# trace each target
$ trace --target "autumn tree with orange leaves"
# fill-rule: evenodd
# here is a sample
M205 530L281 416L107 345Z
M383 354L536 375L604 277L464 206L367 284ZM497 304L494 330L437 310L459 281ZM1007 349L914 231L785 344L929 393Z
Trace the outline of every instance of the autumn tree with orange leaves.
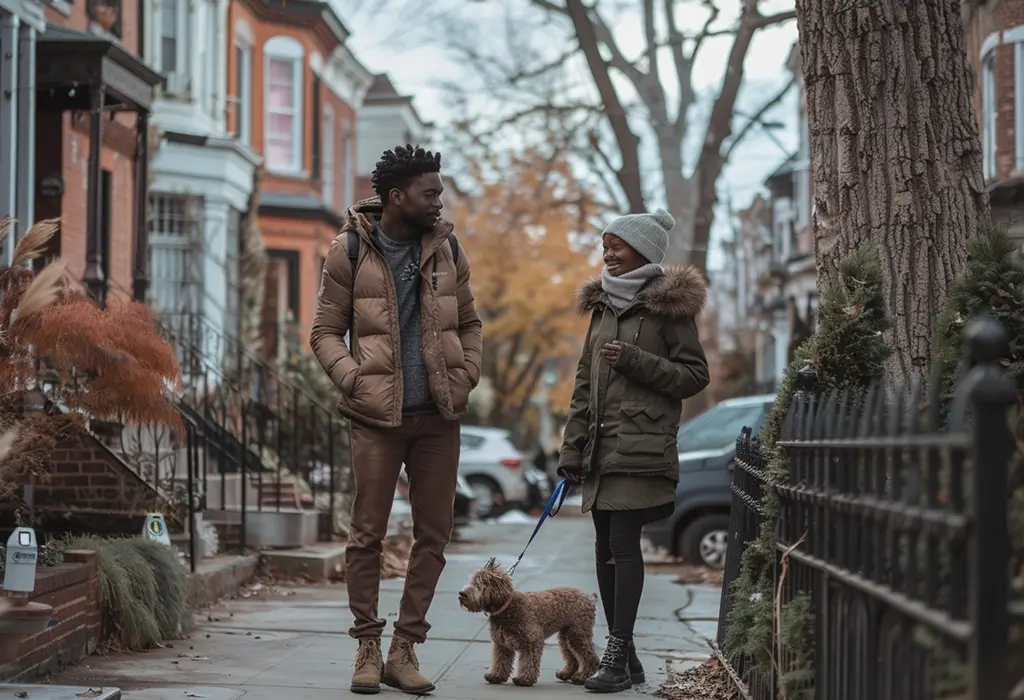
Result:
M583 280L599 271L594 254L598 231L591 222L606 208L572 171L565 151L556 148L551 155L533 150L472 166L476 190L453 206L452 218L460 241L472 261L473 289L485 330L482 383L491 393L490 412L476 419L493 426L514 427L520 422L550 360L573 363L578 356L588 322L573 309L574 292ZM557 414L567 407L571 375L551 392L551 410Z
M11 267L0 267L0 499L10 499L26 475L33 474L45 482L52 453L58 443L85 429L90 420L116 421L127 424L160 424L180 430L180 417L169 399L169 393L180 388L180 371L172 347L157 334L153 314L143 303L112 301L102 309L66 277L64 264L60 259L35 272L33 263L46 249L59 224L54 219L33 225L16 244ZM10 220L0 220L0 240L10 232Z

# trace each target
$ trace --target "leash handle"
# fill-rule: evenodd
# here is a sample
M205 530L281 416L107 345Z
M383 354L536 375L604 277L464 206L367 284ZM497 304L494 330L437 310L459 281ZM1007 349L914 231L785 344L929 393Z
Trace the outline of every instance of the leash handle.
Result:
M547 518L556 516L560 511L568 492L569 485L567 479L563 478L555 487L526 545L514 564L509 568L509 575L512 575L524 557L527 550L534 540L541 528Z

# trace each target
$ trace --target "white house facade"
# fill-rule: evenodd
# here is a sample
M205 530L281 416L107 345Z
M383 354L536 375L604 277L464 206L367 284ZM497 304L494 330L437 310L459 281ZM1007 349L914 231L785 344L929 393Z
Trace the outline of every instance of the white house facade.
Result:
M46 24L43 5L36 0L0 0L0 220L10 217L16 219L14 229L0 244L0 264L8 264L17 235L34 221L35 177L34 173L35 151L35 72L36 38L38 33L44 31Z
M200 314L206 328L218 329L225 337L235 337L238 325L238 290L241 224L254 186L254 173L261 159L251 146L247 120L241 119L236 133L229 133L227 119L228 0L147 0L144 21L146 60L166 77L166 86L154 105L151 120L160 142L151 161L149 200L151 304L156 311L171 314Z
M357 174L362 179L369 178L383 152L400 144L424 144L429 137L430 124L423 121L416 111L411 97L399 94L386 74L377 74L374 78L358 113L358 153Z

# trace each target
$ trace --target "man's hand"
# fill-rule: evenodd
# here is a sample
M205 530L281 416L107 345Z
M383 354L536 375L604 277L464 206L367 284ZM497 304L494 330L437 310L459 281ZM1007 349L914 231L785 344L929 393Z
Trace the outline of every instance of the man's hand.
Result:
M622 347L620 341L615 340L602 346L601 350L601 354L613 367L617 364L621 356Z

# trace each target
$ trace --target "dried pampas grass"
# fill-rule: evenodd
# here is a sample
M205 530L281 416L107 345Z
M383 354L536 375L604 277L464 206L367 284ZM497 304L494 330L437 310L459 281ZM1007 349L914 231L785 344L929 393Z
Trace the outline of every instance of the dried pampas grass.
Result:
M17 306L12 312L10 318L10 326L20 319L27 318L36 312L54 303L59 299L61 291L60 281L64 274L66 267L63 261L58 260L50 264L36 275L26 289Z
M41 255L47 248L52 238L59 229L59 219L48 219L36 223L19 239L13 253L12 266L22 266Z

